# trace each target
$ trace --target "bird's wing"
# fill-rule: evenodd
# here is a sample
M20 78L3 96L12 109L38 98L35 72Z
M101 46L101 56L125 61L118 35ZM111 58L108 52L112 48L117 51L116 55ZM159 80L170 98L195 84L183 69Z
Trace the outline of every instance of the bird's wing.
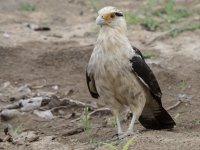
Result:
M147 104L146 104L140 117L139 118L140 123L145 127L148 129L170 129L174 127L175 125L175 123L171 116L168 113L162 106L161 99L162 94L158 83L155 76L149 67L146 63L142 54L137 48L133 47L133 48L135 51L136 55L130 60L132 64L132 67L133 71L140 80L148 87L150 92L152 96L153 97L149 99L153 99Z
M145 128L150 129L158 130L161 129L172 129L176 124L168 112L159 104L154 100L150 100L148 104L146 103L141 115L139 118L139 121Z
M162 93L158 83L155 76L152 71L146 63L142 54L137 48L133 47L133 48L136 53L136 55L132 57L133 58L129 61L131 62L133 71L137 76L149 89L152 95L157 102L162 106L161 99Z
M92 74L88 74L88 72L86 69L86 80L88 88L90 93L93 98L98 98L99 96L98 92L97 92L95 83L94 76Z
M144 56L142 54L139 49L132 45L132 47L136 54L138 54L144 61Z

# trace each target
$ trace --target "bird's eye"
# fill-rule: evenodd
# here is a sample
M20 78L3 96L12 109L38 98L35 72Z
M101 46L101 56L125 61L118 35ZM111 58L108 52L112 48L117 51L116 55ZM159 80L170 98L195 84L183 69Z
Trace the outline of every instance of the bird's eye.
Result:
M111 14L111 16L109 17L114 18L115 16L115 14Z
M115 15L121 17L119 16L123 16L123 13L117 12L115 12Z

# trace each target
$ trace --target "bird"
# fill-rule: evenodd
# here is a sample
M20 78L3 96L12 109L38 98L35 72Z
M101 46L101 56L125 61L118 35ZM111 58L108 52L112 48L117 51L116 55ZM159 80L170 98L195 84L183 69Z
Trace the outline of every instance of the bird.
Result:
M100 26L100 29L98 37L86 68L86 80L89 91L92 97L101 100L111 109L112 113L116 118L117 130L118 137L121 138L134 134L133 129L136 119L147 129L157 130L166 129L172 129L175 127L176 123L164 108L161 101L162 93L157 80L154 74L146 62L140 50L133 46L131 44L126 34L127 30L127 26L124 13L115 7L111 6L106 6L98 11L98 15L96 19L96 24ZM132 114L132 118L128 128L125 132L122 130L120 116L125 109L129 108Z

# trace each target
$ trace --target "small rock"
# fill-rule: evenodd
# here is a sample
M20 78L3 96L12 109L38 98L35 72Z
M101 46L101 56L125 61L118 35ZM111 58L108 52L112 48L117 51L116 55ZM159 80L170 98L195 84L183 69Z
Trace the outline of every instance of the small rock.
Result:
M20 87L18 87L12 86L10 82L5 82L4 84L0 86L0 91L2 94L0 95L0 99L6 99L4 100L11 99L9 100L14 101L20 99L24 96L29 96L33 94L30 89L28 85L24 85Z
M3 107L5 109L16 109L21 107L20 102L18 101L16 102L12 103L14 104L9 104Z
M42 104L45 100L49 101L49 98L45 97L35 97L28 99L24 100L20 100L21 109L19 110L23 111L28 112L26 111L31 111L37 109L41 106L42 106Z
M64 115L65 113L66 112L62 110L58 110L58 112L60 115Z
M9 101L10 100L12 102L16 101L16 98L14 97L10 97Z
M51 100L48 105L50 109L51 108L52 108L60 106L62 103L58 97L54 95L52 95Z
M74 94L74 90L72 89L71 89L66 93L64 94L67 96L72 96Z
M11 109L4 109L0 114L2 119L6 121L14 118L20 115L21 115L23 114L18 111L19 110L13 109L9 110Z
M12 142L15 144L19 144L20 145L25 143L26 142L33 142L38 140L39 138L39 136L33 131L26 131L28 132L23 132L19 134L14 137L12 137Z
M11 86L10 82L8 81L3 84L3 88L8 88L6 87Z
M46 26L42 26L35 24L29 23L24 24L29 28L35 31L50 31L51 29L50 28Z
M3 35L5 38L9 38L10 36L11 35L6 32L4 32Z
M39 117L46 120L50 120L54 118L54 117L51 111L50 110L42 111L34 110L34 112L33 113Z
M58 90L59 89L58 85L56 85L52 87L54 90Z
M188 99L189 100L193 98L193 96L188 94L183 93L179 93L178 95L177 93L177 97L180 99Z
M25 85L19 87L18 91L24 93L31 93L31 90L29 85L25 84Z

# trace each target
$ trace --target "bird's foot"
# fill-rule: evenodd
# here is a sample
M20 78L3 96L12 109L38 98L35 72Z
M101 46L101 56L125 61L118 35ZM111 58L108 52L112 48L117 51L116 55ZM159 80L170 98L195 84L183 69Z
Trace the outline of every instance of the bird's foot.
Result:
M139 134L139 131L133 132L132 130L128 130L125 132L119 133L114 135L112 139L112 141L122 140L123 139L130 136Z
M118 133L114 135L113 134L112 141L116 141L121 139L123 139L119 137L124 137L122 136L126 133L125 132L121 132L119 133Z
M132 131L128 130L128 131L120 135L118 135L118 139L123 139L129 136L131 136L135 133Z

